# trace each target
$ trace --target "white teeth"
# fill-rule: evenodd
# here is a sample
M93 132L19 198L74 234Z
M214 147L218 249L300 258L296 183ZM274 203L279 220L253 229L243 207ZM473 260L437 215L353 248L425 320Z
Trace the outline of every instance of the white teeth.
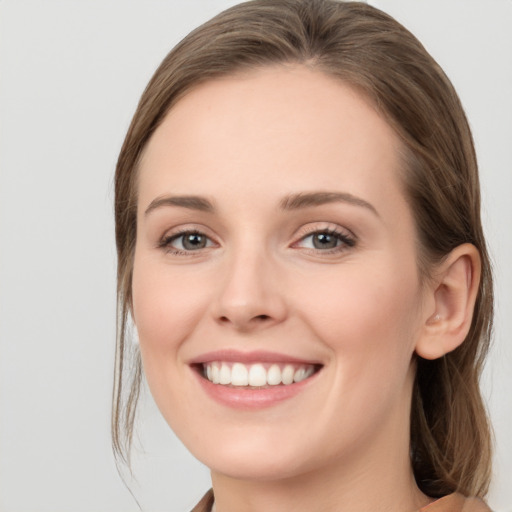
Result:
M303 368L299 368L294 374L294 382L299 382L304 379L305 371L305 369Z
M213 363L211 366L212 369L211 374L212 372L212 377L211 381L215 384L219 384L220 380L220 371L218 363Z
M267 383L267 376L265 368L260 364L251 365L249 373L249 386L265 386Z
M278 365L274 364L269 368L269 369L267 373L267 383L270 385L279 385L281 382L281 370Z
M302 367L295 371L294 378L294 382L300 382L300 381L304 380L312 375L314 371L314 367L310 366L308 367Z
M220 370L219 379L219 383L224 385L229 384L231 384L231 370L228 364L224 363L222 363Z
M240 363L235 363L231 370L231 384L235 386L248 386L250 378L246 366Z
M294 370L293 366L289 365L286 365L283 370L282 373L282 383L286 385L293 383L295 370Z
M243 387L249 386L254 387L274 386L282 384L287 385L300 382L308 378L314 373L315 369L314 365L308 364L292 364L280 365L275 363L270 365L262 363L248 364L248 365L238 362L234 363L222 362L210 362L203 365L203 374L207 379L215 384L228 385Z

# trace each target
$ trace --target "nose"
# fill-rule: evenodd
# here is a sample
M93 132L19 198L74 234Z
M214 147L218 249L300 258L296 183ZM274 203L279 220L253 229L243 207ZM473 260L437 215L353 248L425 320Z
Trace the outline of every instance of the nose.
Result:
M219 323L231 327L240 332L249 332L266 328L281 323L287 317L287 308L284 294L285 292L279 279L279 271L276 265L268 255L249 253L235 255L225 262L225 270L219 280L220 284L217 295L212 305L212 309L215 320Z

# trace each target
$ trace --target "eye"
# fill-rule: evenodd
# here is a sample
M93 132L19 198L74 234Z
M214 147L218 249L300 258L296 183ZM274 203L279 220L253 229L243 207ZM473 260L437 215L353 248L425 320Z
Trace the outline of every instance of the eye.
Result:
M301 238L294 246L312 250L332 253L335 252L339 252L355 245L355 239L349 235L335 229L325 229L321 230L317 230Z
M210 247L214 245L213 241L203 233L194 230L192 231L185 231L169 235L163 238L159 244L160 247L165 249L174 254L182 254L196 251Z
M331 249L336 247L340 244L340 239L335 235L329 233L323 232L312 234L305 238L310 240L311 245L316 249Z

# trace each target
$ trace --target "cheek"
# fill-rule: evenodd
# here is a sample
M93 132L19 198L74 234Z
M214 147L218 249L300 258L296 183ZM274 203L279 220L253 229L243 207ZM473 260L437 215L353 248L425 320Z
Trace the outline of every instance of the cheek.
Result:
M182 348L197 324L205 314L209 299L205 294L205 286L201 279L196 279L194 275L186 272L173 272L158 262L148 260L138 261L136 256L135 260L132 287L134 320L136 325L145 377L157 405L170 425L177 423L180 417L193 417L194 411L188 410L194 402L193 397L188 396L189 390L181 385L187 377L185 373L187 366L183 364Z
M177 355L177 351L194 327L204 315L208 304L207 288L201 280L186 272L172 272L156 262L154 264L150 262L139 263L136 256L132 283L134 319L138 331L141 349L146 360L153 356L161 361L160 356L171 353Z
M316 335L328 345L339 364L346 364L355 369L370 368L380 374L384 371L389 371L399 363L406 370L413 352L419 324L421 307L421 289L418 282L416 269L413 265L409 269L383 261L372 265L348 266L337 274L315 280L302 295L302 300L307 301L308 322L316 332Z
M402 267L402 274L389 266L375 264L360 271L353 267L328 280L319 279L311 283L308 293L303 293L301 299L308 302L307 315L307 325L314 329L315 336L327 346L331 354L331 363L327 368L330 384L326 399L317 417L318 428L328 430L344 446L343 439L351 439L355 446L357 439L368 439L376 434L375 429L390 421L397 421L407 415L410 401L411 375L411 360L414 349L414 341L417 334L421 295L414 268L409 272ZM334 443L330 449L336 450Z

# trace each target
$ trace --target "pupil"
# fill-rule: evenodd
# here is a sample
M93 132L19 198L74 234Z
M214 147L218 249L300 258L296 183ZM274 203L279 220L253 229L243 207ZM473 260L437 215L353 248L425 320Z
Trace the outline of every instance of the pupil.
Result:
M337 239L333 236L329 234L325 233L321 233L313 236L313 244L315 248L320 249L324 249L335 248L337 244Z
M188 250L192 250L200 248L204 248L206 245L206 240L204 236L199 234L190 234L185 236L183 240L183 247Z

